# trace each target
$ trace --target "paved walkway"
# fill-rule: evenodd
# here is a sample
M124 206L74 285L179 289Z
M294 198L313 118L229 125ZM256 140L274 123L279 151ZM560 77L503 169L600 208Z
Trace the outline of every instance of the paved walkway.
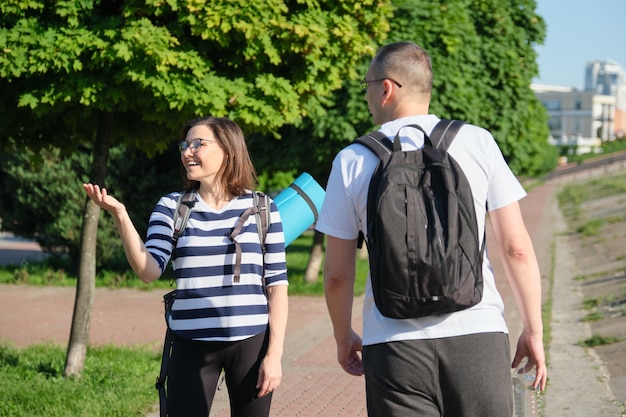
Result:
M323 298L309 297L290 297L290 313L283 364L284 376L281 387L275 392L271 417L340 417L366 416L364 394L364 379L346 375L337 364L330 323ZM612 402L603 368L596 363L593 358L576 345L581 336L572 337L572 330L577 331L577 319L569 316L568 309L575 308L575 299L566 306L561 305L562 290L571 295L574 284L560 262L554 273L559 276L551 295L555 301L553 316L558 319L552 323L554 342L549 350L550 362L549 388L544 395L547 416L621 417L618 407ZM17 346L50 341L65 345L68 339L73 306L74 288L38 288L19 286L0 286L0 340L9 340ZM154 344L155 348L160 348L165 327L162 314L161 296L164 291L114 290L97 289L92 319L91 340L92 344ZM522 210L541 265L546 299L548 294L548 279L552 270L552 254L555 231L561 230L554 202L555 182L549 182L533 189L522 202ZM500 277L497 283L506 304L506 318L510 328L512 349L522 328L511 291L503 277L502 267L492 251L495 273ZM211 417L229 417L227 394L224 390L217 393ZM361 298L356 298L354 305L354 327L358 332L361 328ZM562 263L569 265L567 249L562 246L564 239L557 239L556 253ZM8 248L0 245L0 255ZM488 243L493 237L488 233Z

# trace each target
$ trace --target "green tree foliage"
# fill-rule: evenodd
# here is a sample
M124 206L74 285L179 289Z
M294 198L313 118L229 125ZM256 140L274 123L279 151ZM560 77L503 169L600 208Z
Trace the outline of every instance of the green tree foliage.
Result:
M396 0L394 4L393 16L390 20L391 29L385 42L412 41L424 47L431 54L434 74L434 89L430 111L442 117L462 119L486 128L492 132L511 168L520 176L538 176L553 169L556 162L553 152L547 142L548 132L546 112L530 88L532 78L538 74L534 46L542 43L545 35L545 22L535 13L536 4L534 0L447 0L435 1L413 0ZM279 158L270 158L267 152L258 151L265 159L262 164L277 169L277 161L290 168L299 167L312 173L319 180L325 180L332 159L335 153L358 135L375 128L372 124L365 100L358 86L358 80L363 79L372 53L359 64L356 78L346 80L341 91L334 95L323 115L315 115L298 127L287 126L281 130L283 141L271 145L274 153ZM267 141L254 140L254 148L267 149L270 145Z
M115 139L140 147L150 155L162 150L183 122L194 116L208 114L231 117L250 132L272 132L283 124L297 123L303 117L320 111L324 98L341 86L342 81L356 76L354 63L364 54L373 50L373 44L388 28L384 15L385 4L379 1L256 1L200 2L192 0L58 1L31 0L27 2L7 1L0 3L0 87L2 91L3 124L0 145L4 144L8 135L20 140L33 132L46 135L46 140L73 149L76 142L93 140L98 111L115 112Z

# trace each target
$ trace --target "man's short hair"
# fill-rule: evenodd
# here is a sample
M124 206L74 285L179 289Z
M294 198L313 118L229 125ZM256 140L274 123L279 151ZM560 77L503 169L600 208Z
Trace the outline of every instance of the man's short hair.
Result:
M381 47L375 56L372 61L373 71L376 78L380 78L389 77L400 83L404 87L417 92L430 95L432 90L432 69L430 57L424 49L417 45L411 42L396 42Z

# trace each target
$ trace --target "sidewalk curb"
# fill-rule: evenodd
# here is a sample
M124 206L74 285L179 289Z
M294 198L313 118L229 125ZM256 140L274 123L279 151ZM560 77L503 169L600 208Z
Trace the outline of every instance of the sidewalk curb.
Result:
M555 225L553 231L555 238L555 252L554 278L552 292L551 342L547 351L548 361L548 385L544 395L545 410L542 414L547 417L618 417L623 415L609 384L610 375L605 366L593 349L585 349L577 343L591 336L591 326L581 320L585 313L581 307L583 299L581 287L575 280L576 274L576 263L569 246L567 236L562 235L565 228L564 221L560 212L556 206L556 199L553 199L555 218Z

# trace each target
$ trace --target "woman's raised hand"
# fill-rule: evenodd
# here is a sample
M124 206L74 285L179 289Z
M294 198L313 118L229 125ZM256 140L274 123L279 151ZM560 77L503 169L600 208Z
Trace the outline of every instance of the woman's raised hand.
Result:
M100 186L89 183L83 185L84 189L89 198L90 198L99 206L103 209L111 213L114 213L121 210L125 210L125 206L118 200L114 197L107 194L106 188L100 188Z

